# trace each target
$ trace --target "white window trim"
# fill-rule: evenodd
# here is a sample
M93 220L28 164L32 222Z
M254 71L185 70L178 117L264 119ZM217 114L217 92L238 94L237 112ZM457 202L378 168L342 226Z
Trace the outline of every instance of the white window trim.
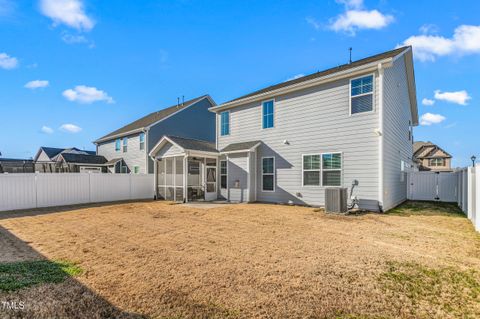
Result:
M331 187L342 187L343 185L343 153L341 152L326 152L321 154L321 183L322 187L326 188ZM340 154L341 158L341 160L340 165L341 165L340 169L324 169L323 166L323 155L327 155L325 154ZM324 171L340 171L340 185L324 185L323 174Z
M135 174L140 174L140 166L139 165L135 165L133 168L133 173ZM135 169L138 168L138 172L136 173L135 173Z
M273 129L275 128L276 120L276 101L274 97L273 99L269 99L267 100L261 101L261 126L262 130L266 130ZM263 109L263 104L271 101L273 102L273 125L272 127L264 128L263 125L263 120L264 116Z
M228 189L228 162L225 158L225 160L221 160L219 161L220 167L220 189ZM227 187L223 188L221 183L222 177L222 176L226 176L226 186ZM226 174L222 174L222 162L225 162Z
M371 73L369 74L365 74L361 76L356 77L349 80L349 115L350 117L355 116L367 115L368 114L375 113L376 109L376 78L375 73ZM352 81L363 78L368 76L372 76L372 92L370 93L364 93L353 96L356 97L364 96L372 94L372 109L371 111L356 113L352 113Z
M302 154L301 160L302 160L302 174L301 178L302 182L302 187L307 188L316 188L321 187L322 183L322 176L321 163L322 157L321 153L313 153L309 154ZM317 170L318 169L313 169L305 170L304 165L304 157L307 156L314 156L312 155L316 155L320 156L320 168ZM304 173L305 171L319 171L319 184L317 185L304 185Z
M128 151L128 138L126 137L125 136L122 140L122 152L125 153Z
M261 191L264 192L271 193L275 192L276 186L276 178L275 174L276 170L276 166L275 157L273 156L264 156L266 157L261 157ZM263 173L263 160L267 158L272 158L273 160L273 173ZM273 177L273 190L264 190L263 183L263 176L266 175L272 175Z
M115 142L114 149L115 147L115 152L121 152L122 150L122 140L121 138L117 138L116 140L115 138ZM119 142L118 145L119 143L119 147L117 150L117 140Z
M231 132L231 122L230 111L224 111L220 113L220 136L229 136ZM223 134L222 114L224 113L228 114L228 134Z

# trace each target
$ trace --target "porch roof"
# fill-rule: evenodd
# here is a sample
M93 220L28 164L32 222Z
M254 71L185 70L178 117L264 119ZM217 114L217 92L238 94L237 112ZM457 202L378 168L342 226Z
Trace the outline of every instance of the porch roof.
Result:
M220 151L222 152L220 153L229 153L246 152L254 150L254 149L260 145L261 141L257 140L255 141L250 141L246 142L234 143L228 145Z
M165 135L154 147L149 154L151 157L155 157L164 146L170 144L174 146L184 153L199 153L212 154L216 156L219 153L215 146L215 143L207 141L187 138L179 137L177 136Z

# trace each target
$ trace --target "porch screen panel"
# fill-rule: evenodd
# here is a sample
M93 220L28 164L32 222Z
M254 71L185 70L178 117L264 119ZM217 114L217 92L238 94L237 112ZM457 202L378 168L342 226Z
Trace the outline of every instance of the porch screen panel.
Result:
M161 160L157 162L157 175L158 191L158 195L159 199L165 199L165 162L162 160Z
M183 201L183 191L184 191L183 187L184 181L183 158L181 157L176 157L175 160L175 200L178 201Z
M165 198L168 200L174 200L173 177L174 179L173 172L173 166L174 162L172 158L167 158L165 159L166 163L166 168L165 166L166 171L165 176L166 176L165 180L166 188L166 194Z

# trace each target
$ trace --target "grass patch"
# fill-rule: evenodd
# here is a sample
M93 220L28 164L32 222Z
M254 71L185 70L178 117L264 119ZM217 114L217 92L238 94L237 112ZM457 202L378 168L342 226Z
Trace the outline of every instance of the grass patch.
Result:
M396 298L402 299L407 298L415 310L439 312L455 317L470 318L480 317L480 288L479 273L474 270L468 270L464 271L449 267L435 269L426 267L418 263L408 262L401 263L397 262L387 262L388 270L381 275L379 279L384 289Z
M80 267L70 262L62 261L37 260L35 261L25 261L0 264L0 290L3 291L9 292L39 284L54 283L59 283L64 281L67 277L79 275L82 271Z
M433 202L425 201L408 201L403 204L392 209L387 212L389 214L404 216L419 215L432 216L436 215L437 216L465 217L464 213L460 210L456 204L452 203Z

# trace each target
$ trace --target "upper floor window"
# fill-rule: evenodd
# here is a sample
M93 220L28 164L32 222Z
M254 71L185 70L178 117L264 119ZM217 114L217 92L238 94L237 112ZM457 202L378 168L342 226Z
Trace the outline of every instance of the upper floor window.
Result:
M445 166L445 159L443 158L433 158L429 160L429 166Z
M123 138L123 152L127 152L128 144L128 138L124 137L126 138Z
M230 120L230 112L226 111L227 112L223 112L220 114L221 120L220 126L221 128L221 136L229 135L230 133L229 118Z
M145 148L145 133L140 133L139 138L139 148L140 150L144 150Z
M274 127L274 100L269 100L271 101L266 101L262 103L262 125L263 129L270 128Z
M120 151L121 147L121 141L120 139L116 139L115 144L115 151Z
M367 76L351 80L350 84L351 90L350 92L351 114L355 114L359 113L368 112L373 110L373 75Z

